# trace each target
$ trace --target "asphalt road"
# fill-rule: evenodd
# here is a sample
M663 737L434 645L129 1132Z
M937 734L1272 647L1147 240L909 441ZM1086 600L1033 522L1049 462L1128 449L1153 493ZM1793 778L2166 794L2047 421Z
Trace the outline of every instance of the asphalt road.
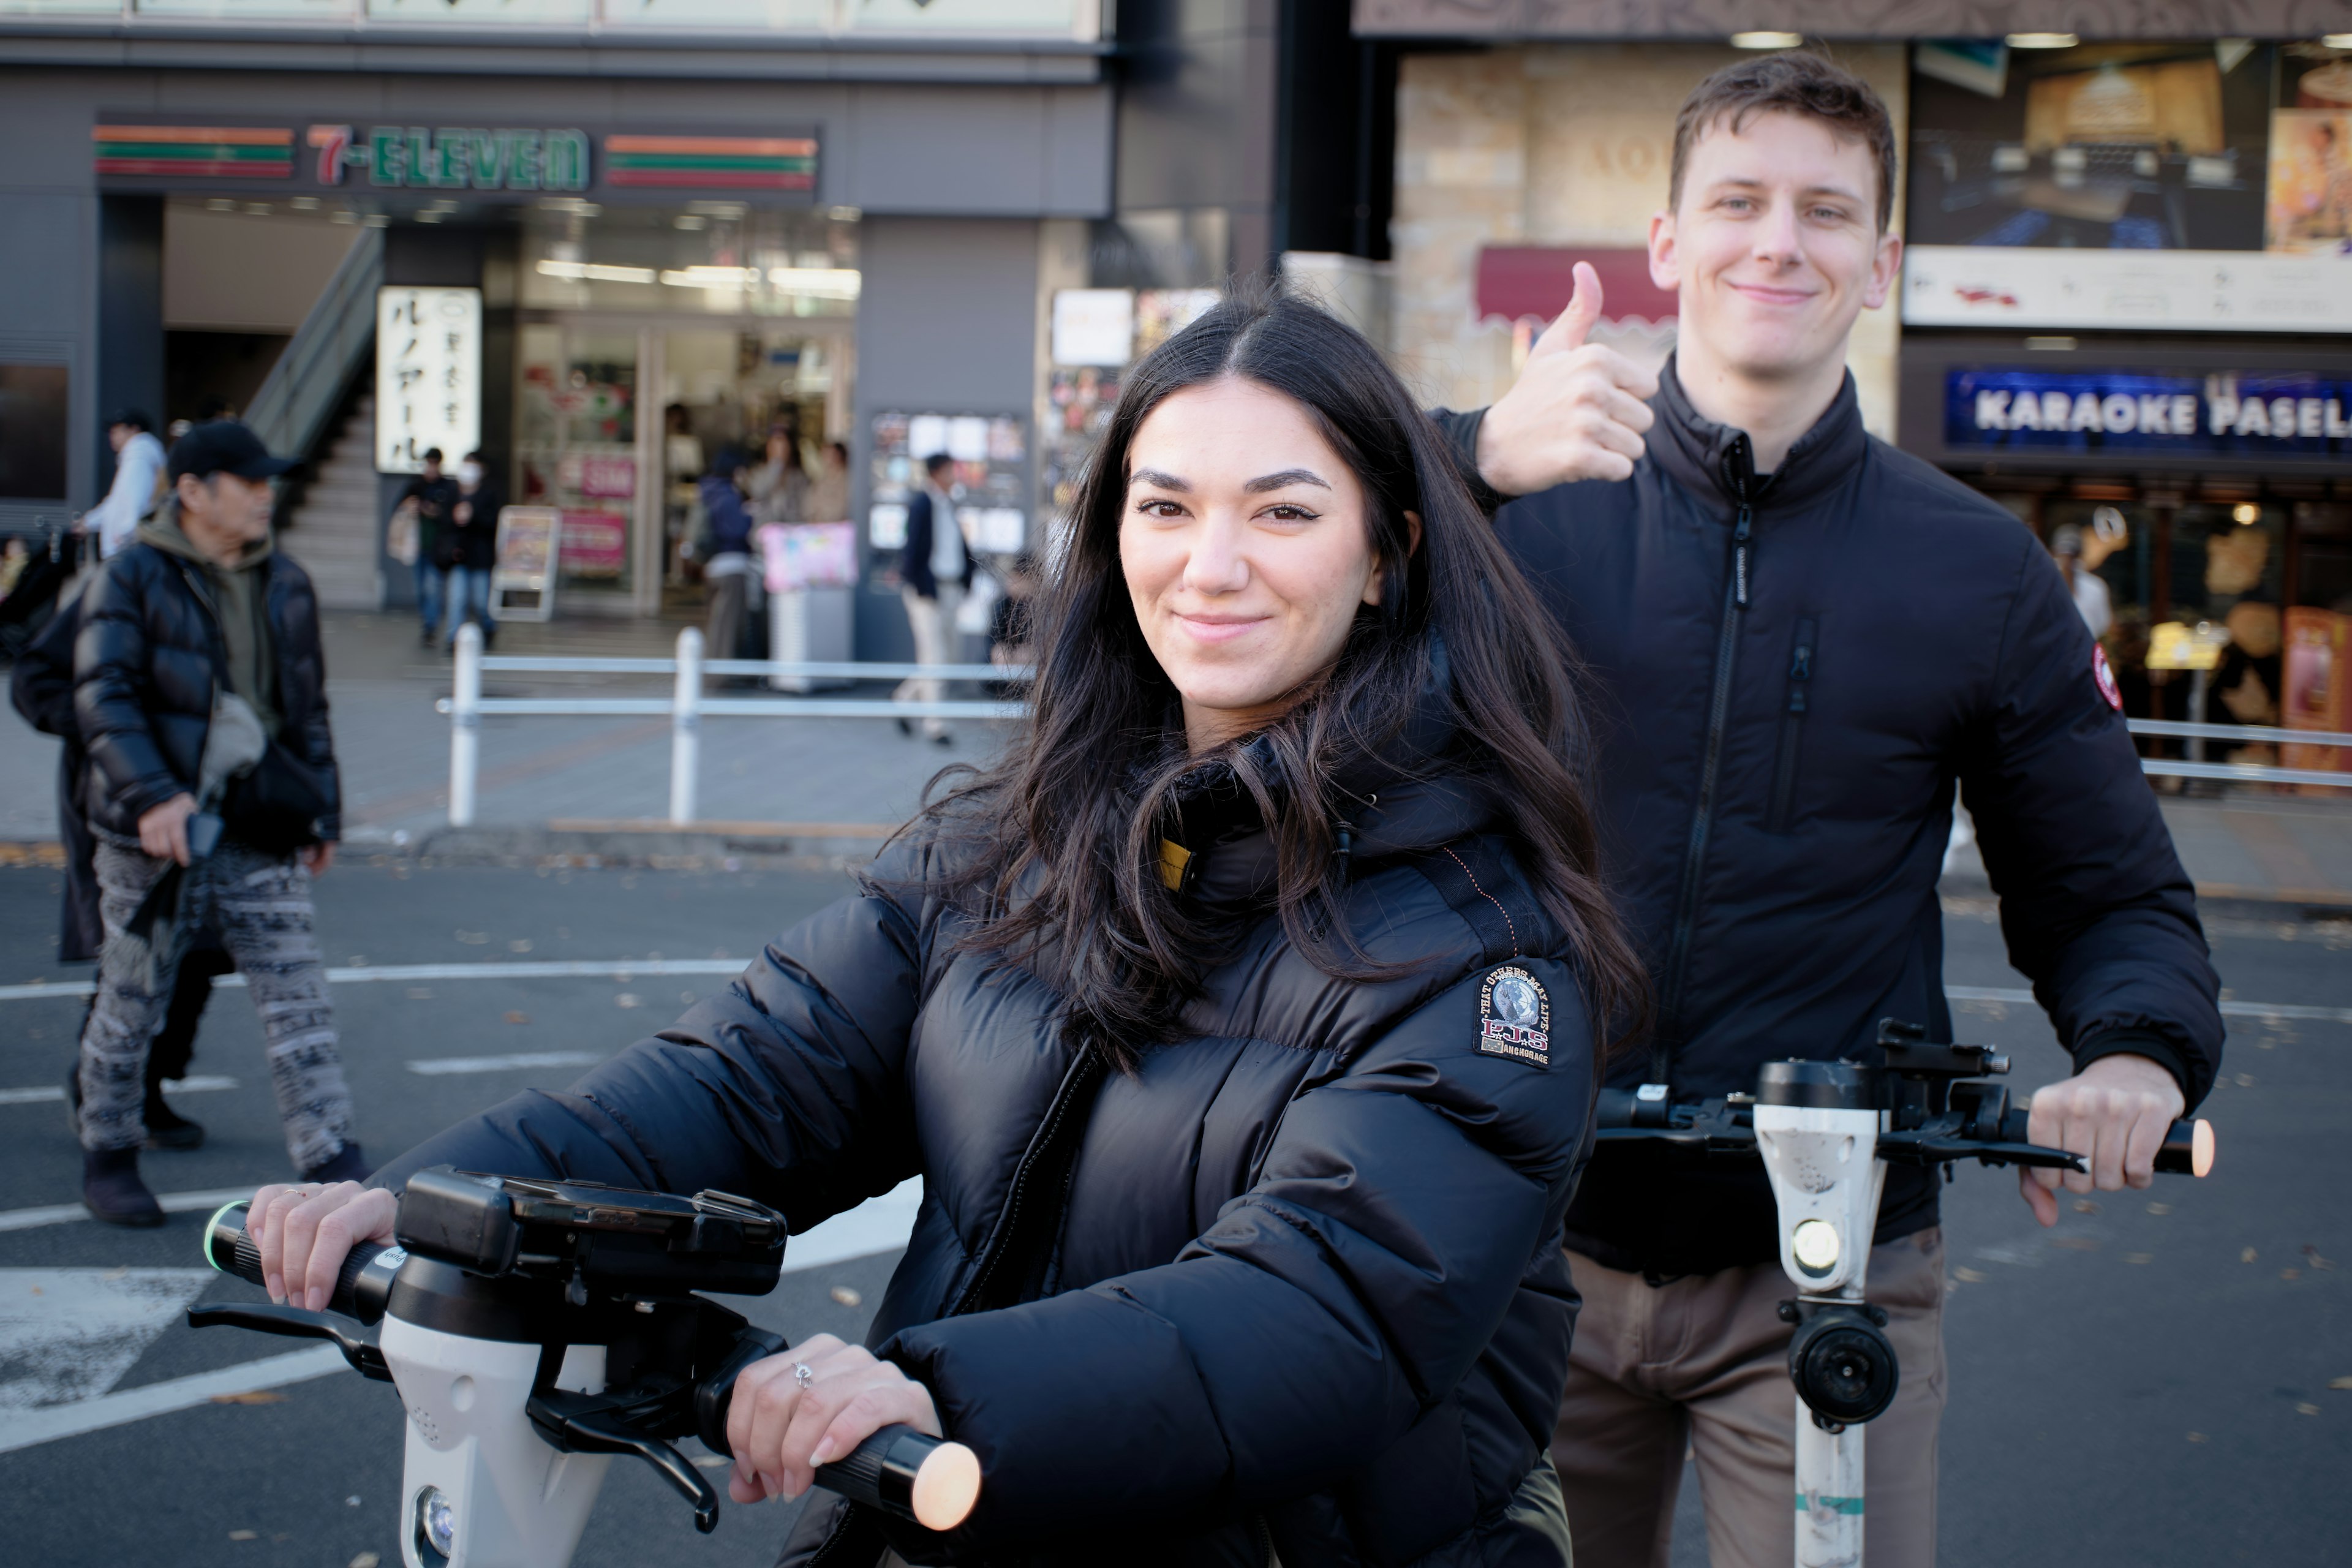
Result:
M2210 1104L2222 1152L2215 1177L2070 1206L2054 1233L2033 1226L2007 1172L1966 1170L1947 1194L1952 1394L1942 1448L1942 1560L1952 1564L2341 1562L2352 1515L2352 1226L2340 1197L2352 1184L2352 1022L2233 1016L2228 1084ZM481 1067L484 1058L603 1057L664 1022L689 994L725 984L723 973L655 973L652 963L740 963L763 937L846 889L839 874L339 867L319 888L328 961L341 968L626 960L629 973L488 979L454 975L337 984L336 1001L366 1146L387 1154L521 1087L568 1082L577 1064ZM1 1451L9 1561L347 1568L371 1552L394 1563L402 1416L391 1389L341 1372ZM56 1100L83 1004L60 995L0 999L0 1449L14 1423L137 1394L303 1348L229 1330L189 1331L177 1318L186 1301L254 1296L236 1281L194 1274L197 1213L148 1233L26 1214L74 1203L79 1165ZM220 991L208 1016L194 1072L238 1083L179 1098L212 1133L203 1151L145 1157L151 1184L164 1194L248 1187L287 1168L262 1075L256 1020L240 990ZM616 1462L577 1560L582 1563L766 1564L783 1530L782 1509L727 1510L714 1536L696 1538L688 1507L642 1464ZM2236 1001L2352 1010L2352 923L2215 920L2216 960ZM859 1331L896 1258L886 1250L791 1272L751 1315L792 1337ZM89 968L52 963L56 874L0 869L0 987L85 979ZM2046 1023L2030 1004L1962 1003L1961 1036L2012 1049L2021 1090L2063 1072ZM1948 913L1948 979L1956 987L2017 989L1987 907L1958 900ZM1677 1564L1706 1561L1694 1528L1677 1542Z

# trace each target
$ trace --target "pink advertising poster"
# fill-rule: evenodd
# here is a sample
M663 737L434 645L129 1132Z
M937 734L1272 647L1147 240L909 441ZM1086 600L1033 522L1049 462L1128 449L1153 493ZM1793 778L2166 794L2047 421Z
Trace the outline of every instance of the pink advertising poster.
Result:
M607 512L566 510L562 512L562 530L559 559L566 576L592 578L616 578L621 575L625 560L628 520L623 515Z

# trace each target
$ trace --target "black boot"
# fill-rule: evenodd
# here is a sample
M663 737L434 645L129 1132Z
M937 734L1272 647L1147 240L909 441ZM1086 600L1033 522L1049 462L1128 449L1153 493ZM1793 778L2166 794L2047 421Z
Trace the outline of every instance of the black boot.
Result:
M84 1151L85 1170L83 1201L95 1218L114 1225L135 1227L157 1227L164 1223L164 1212L139 1175L137 1149Z
M146 1147L154 1150L191 1151L201 1147L205 1137L203 1125L180 1116L169 1107L158 1080L148 1085L142 1115L147 1132Z
M373 1168L366 1163L360 1145L354 1142L346 1142L337 1154L321 1164L304 1171L301 1176L305 1182L332 1183L345 1181L364 1182Z

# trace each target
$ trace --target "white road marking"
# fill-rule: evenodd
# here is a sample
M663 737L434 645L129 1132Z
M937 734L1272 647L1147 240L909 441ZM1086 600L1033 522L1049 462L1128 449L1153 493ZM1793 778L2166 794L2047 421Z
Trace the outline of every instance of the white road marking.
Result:
M2231 999L2220 1002L2219 1010L2223 1016L2264 1018L2352 1023L2352 1007L2335 1007L2265 1003ZM1947 984L1944 988L1947 997L1954 1001L1978 1001L2032 1005L2036 1002L2032 991L2023 989L1975 987Z
M260 1180L242 1187L158 1194L158 1202L165 1213L212 1212L226 1204L250 1197L261 1184ZM0 1212L0 1232L34 1228L55 1224L90 1220L91 1215L81 1204L76 1203Z
M479 1057L415 1059L404 1064L410 1072L426 1076L486 1073L519 1068L593 1065L606 1058L601 1055L583 1051L553 1051Z
M167 1094L173 1096L180 1094L233 1089L238 1087L238 1080L229 1077L193 1075L185 1079L168 1083ZM53 1102L62 1102L65 1098L65 1088L61 1085L41 1088L0 1089L0 1105Z
M785 1273L810 1268L902 1247L908 1244L923 1193L923 1181L919 1177L908 1179L888 1193L868 1200L857 1207L837 1215L787 1241L783 1268Z
M0 1422L17 1413L85 1400L108 1394L146 1349L216 1277L211 1268L0 1268Z
M53 1407L0 1414L0 1453L205 1405L216 1396L264 1390L349 1369L340 1352L331 1345L317 1347Z
M327 979L333 984L449 980L565 978L610 978L625 980L641 975L734 975L743 972L749 959L530 961L464 963L345 966L327 968ZM0 987L0 1002L60 998L83 998L94 994L93 983L62 981ZM242 987L244 976L230 974L215 980L215 987Z

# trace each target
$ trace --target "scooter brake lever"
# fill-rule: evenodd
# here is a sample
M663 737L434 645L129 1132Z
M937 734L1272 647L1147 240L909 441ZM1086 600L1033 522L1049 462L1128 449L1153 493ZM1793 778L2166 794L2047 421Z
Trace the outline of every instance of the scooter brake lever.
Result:
M1878 1152L1889 1162L1924 1165L1973 1158L1988 1164L2032 1166L2084 1172L2087 1168L2081 1156L2067 1151L2024 1142L1990 1141L1963 1137L1896 1132L1880 1135Z
M334 1343L352 1368L372 1380L392 1382L392 1373L377 1342L350 1331L329 1315L282 1305L224 1302L188 1307L186 1319L192 1327L231 1326L285 1336L323 1339Z
M718 1495L701 1474L667 1443L639 1434L605 1403L604 1396L552 1390L533 1394L526 1404L527 1414L539 1432L553 1447L572 1452L632 1454L646 1461L693 1505L698 1531L708 1534L716 1528L719 1510Z

